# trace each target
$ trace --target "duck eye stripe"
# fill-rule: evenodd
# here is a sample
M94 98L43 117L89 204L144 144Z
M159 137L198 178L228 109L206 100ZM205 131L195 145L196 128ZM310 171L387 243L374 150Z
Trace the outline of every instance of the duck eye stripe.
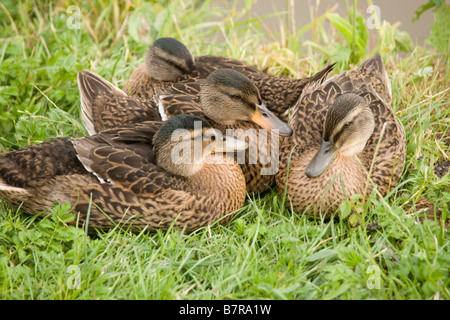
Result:
M346 127L343 126L333 137L334 142L337 141L342 134L346 128Z
M167 63L183 73L187 72L186 71L185 68L178 64L174 61L172 60L168 60Z

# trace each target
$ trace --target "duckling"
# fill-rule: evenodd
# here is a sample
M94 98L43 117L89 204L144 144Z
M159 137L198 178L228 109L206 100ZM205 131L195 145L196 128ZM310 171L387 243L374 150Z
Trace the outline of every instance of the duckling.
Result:
M369 195L375 186L383 196L397 185L404 167L406 155L406 142L403 128L390 106L391 97L390 86L380 54L362 63L358 68L344 72L331 78L324 83L306 88L294 109L294 114L289 123L294 130L294 134L283 142L280 158L280 169L276 178L277 189L281 196L286 195L296 213L317 213L325 217L330 217L344 199L354 194Z
M0 154L0 197L7 202L31 214L48 214L55 203L71 203L74 212L80 214L80 222L96 228L109 228L122 224L133 229L166 230L172 225L191 231L219 220L221 224L230 220L234 213L243 206L246 195L245 181L241 168L225 153L243 150L247 147L245 142L224 136L202 119L189 115L179 115L163 123L151 121L128 125L86 137L74 139L58 138L19 150Z
M334 64L329 65L311 77L298 79L270 76L257 68L249 65L242 61L223 56L205 55L194 58L187 47L178 40L168 37L164 37L156 40L146 53L144 63L138 66L124 86L124 90L128 95L138 97L142 99L153 99L156 89L166 88L177 82L185 83L202 82L214 71L221 68L228 68L233 69L243 74L253 81L259 90L262 98L268 108L283 121L287 121L289 113L289 108L293 106L299 98L304 87L311 82L323 81L333 68Z
M196 85L202 87L197 89L201 94L180 94L169 89L158 91L157 100L153 102L129 96L125 97L116 90L113 85L94 73L89 71L80 72L78 77L82 106L82 117L86 127L92 133L119 125L116 120L122 123L148 120L149 110L157 108L160 114L160 119L165 120L180 114L189 114L201 117L223 133L248 142L250 147L244 153L236 154L236 159L241 166L247 182L247 191L251 194L263 192L273 185L275 180L275 174L278 169L278 151L281 138L292 134L292 129L285 123L276 117L264 104L257 88L252 81L234 69L220 69L212 72L204 82L192 84L186 82L185 86ZM127 113L121 118L111 117L110 114L116 114L116 110ZM110 103L117 95L118 102Z

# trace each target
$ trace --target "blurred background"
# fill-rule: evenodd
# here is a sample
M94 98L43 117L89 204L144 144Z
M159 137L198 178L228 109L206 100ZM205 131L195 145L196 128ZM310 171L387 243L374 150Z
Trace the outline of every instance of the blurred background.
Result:
M415 15L415 11L426 2L423 0L380 0L366 1L364 0L355 2L358 11L365 15L366 19L370 17L371 13L368 9L371 5L378 6L381 23L385 20L392 24L399 23L399 29L410 33L412 40L418 44L423 45L425 40L430 34L430 28L433 23L433 16L430 10L426 11L421 15L419 20L413 22ZM328 11L332 11L344 17L348 7L353 5L353 1L342 0L257 0L251 9L252 13L256 16L263 17L275 12L280 12L292 10L297 26L295 27L300 27L309 23L316 17L320 16ZM274 17L268 17L263 20L270 30L279 29L279 21ZM239 1L238 7L242 8L250 1ZM224 7L224 1L216 0L217 7ZM305 38L311 40L312 38L311 32L306 32ZM232 6L235 1L227 0L228 6Z

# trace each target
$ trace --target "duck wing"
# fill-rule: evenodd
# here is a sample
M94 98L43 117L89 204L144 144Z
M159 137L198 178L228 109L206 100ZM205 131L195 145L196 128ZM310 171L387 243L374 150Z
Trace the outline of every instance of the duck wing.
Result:
M174 116L181 114L190 114L201 118L207 120L202 108L200 98L200 92L201 82L190 82L180 83L182 82L174 84L169 88L162 90L157 90L155 97L155 104L158 105L158 109L162 120L166 120Z
M81 99L81 111L83 122L86 128L91 135L106 129L117 127L126 124L139 122L147 120L160 120L160 116L154 103L150 100L145 100L127 95L121 90L94 72L88 70L84 70L78 73L78 82Z

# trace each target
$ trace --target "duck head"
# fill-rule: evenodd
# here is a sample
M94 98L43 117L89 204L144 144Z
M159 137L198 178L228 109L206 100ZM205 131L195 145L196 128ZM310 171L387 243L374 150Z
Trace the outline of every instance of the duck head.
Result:
M329 109L326 116L322 138L322 142L320 148L306 168L306 175L310 178L318 177L327 169L335 157L337 155L349 157L360 153L373 133L375 125L374 116L369 106L363 98L353 93L346 93L337 97Z
M247 143L241 140L228 136L224 136L219 130L215 129L207 122L198 117L186 114L182 114L165 121L153 138L153 150L155 157L158 166L174 174L186 177L192 176L202 169L203 165L207 162L208 157L223 153L244 151L247 147Z
M168 37L164 37L156 40L146 53L145 58L145 67L148 73L153 79L163 81L175 81L184 74L191 72L194 66L194 58L188 48L181 42L173 38Z
M273 114L264 104L258 89L252 81L236 70L223 68L212 72L203 83L201 87L200 97L203 110L207 116L215 122L230 125L234 124L237 121L251 121L268 130L277 130L281 136L288 136L292 135L293 131L289 126Z

